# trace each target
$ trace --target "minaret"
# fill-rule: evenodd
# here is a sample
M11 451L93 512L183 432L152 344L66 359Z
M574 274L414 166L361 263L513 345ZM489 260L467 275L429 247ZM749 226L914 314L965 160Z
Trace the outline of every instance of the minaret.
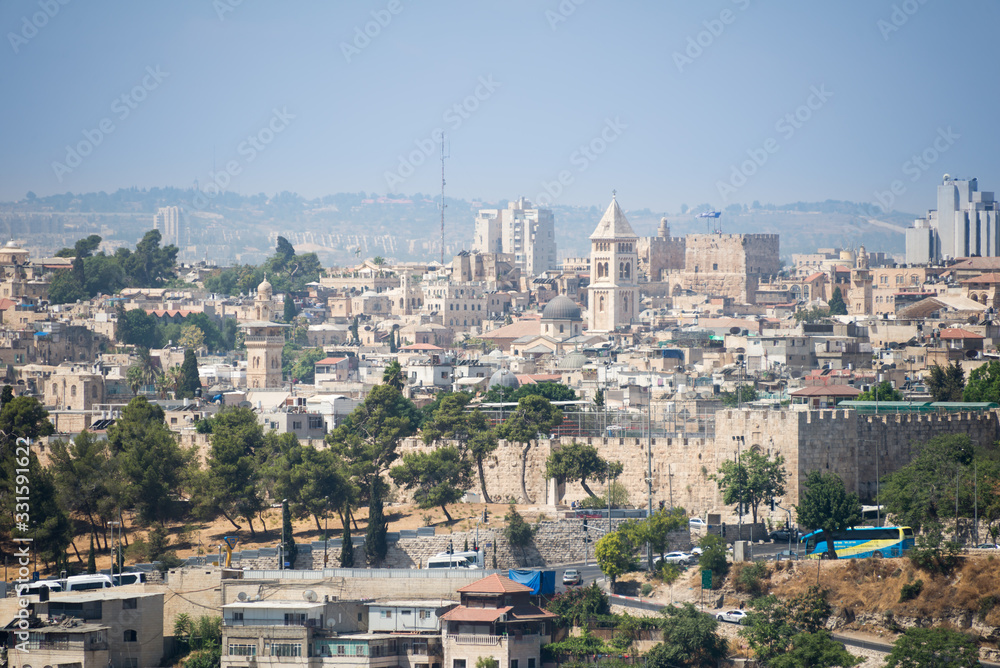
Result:
M591 283L589 289L589 331L594 332L611 332L621 327L630 325L637 319L638 297L637 273L638 263L637 237L617 203L616 194L613 192L613 199L590 238L592 243L591 258Z
M873 282L869 266L869 259L865 248L862 244L857 253L855 267L851 272L850 306L849 311L852 315L872 315L874 303L873 296Z
M245 331L245 344L247 352L247 389L282 388L282 351L284 343L283 329L289 325L271 322L272 308L272 286L266 279L258 286L254 305L255 321L244 323L242 326Z

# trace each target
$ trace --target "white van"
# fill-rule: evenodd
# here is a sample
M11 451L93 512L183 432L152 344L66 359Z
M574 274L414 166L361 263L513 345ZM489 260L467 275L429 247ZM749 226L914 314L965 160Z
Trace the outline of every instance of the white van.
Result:
M25 595L39 594L43 589L47 589L50 593L59 592L63 590L61 583L54 580L39 580L41 581L32 582L21 585L15 585L15 590L18 596Z
M65 591L81 591L108 588L112 588L112 583L111 579L108 575L98 574L88 574L86 575L71 576L66 579Z
M426 568L431 569L479 569L483 568L483 550L478 551L457 552L450 554L447 552L440 553L428 559Z
M143 572L127 572L119 574L117 573L112 576L112 581L114 586L118 586L145 583L147 580L147 574Z

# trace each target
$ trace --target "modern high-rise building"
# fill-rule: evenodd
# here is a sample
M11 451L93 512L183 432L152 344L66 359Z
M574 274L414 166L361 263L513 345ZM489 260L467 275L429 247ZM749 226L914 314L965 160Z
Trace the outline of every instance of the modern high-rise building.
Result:
M554 230L554 218L551 210L536 208L526 199L522 198L509 203L507 209L481 209L476 219L474 250L485 253L508 253L514 255L515 266L527 274L533 276L556 268L556 246Z
M994 193L979 191L977 179L954 179L946 174L937 189L937 209L928 211L927 216L916 220L913 227L906 230L906 263L911 264L926 264L949 258L978 256L985 257L1000 257L1000 208L994 198Z
M180 207L176 206L170 206L166 207L160 207L154 217L154 228L161 232L161 245L173 244L180 247L180 236L182 213Z

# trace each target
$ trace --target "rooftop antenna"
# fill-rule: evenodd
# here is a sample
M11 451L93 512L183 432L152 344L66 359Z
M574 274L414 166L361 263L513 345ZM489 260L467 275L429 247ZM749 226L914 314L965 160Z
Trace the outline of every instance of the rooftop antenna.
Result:
M446 206L444 197L445 185L445 159L450 157L450 150L446 150L446 139L444 134L442 134L441 141L441 202L440 206L441 210L441 264L444 265L445 237L445 210Z

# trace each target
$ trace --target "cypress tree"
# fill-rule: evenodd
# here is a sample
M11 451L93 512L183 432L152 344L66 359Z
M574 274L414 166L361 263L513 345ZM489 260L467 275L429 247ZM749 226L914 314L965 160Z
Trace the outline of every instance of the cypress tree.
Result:
M380 565L387 555L387 522L384 516L383 494L385 490L380 478L376 476L372 480L370 489L369 516L365 542L366 558L368 564L374 566Z
M176 395L177 398L194 398L196 395L196 391L202 388L198 370L197 358L193 350L187 349L184 354L184 360L181 366L181 378Z
M285 322L290 323L292 322L297 314L297 309L290 294L286 293L284 296L283 309L283 315Z
M97 570L96 563L94 540L93 535L91 535L90 540L90 547L88 556L87 567L87 574L96 574Z
M297 547L294 540L290 511L287 500L284 500L282 506L282 525L283 547L284 559L289 563L289 568L294 569L297 555Z
M354 568L354 560L352 539L350 529L350 513L348 509L342 516L343 523L342 544L342 549L340 559L340 564L341 568Z

